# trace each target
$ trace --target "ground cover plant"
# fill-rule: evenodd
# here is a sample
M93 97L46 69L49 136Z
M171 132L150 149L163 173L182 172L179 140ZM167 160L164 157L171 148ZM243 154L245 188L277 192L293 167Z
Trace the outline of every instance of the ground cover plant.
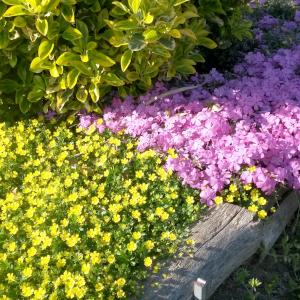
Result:
M0 80L1 102L18 105L22 112L26 113L31 109L36 112L43 111L47 112L50 107L60 113L81 108L91 111L101 112L103 96L113 87L117 87L122 97L128 94L135 95L150 88L153 78L172 78L176 73L191 74L196 72L194 65L204 62L201 52L204 46L212 50L218 45L210 38L211 34L215 38L221 35L234 36L240 39L245 36L252 37L248 30L252 23L243 19L239 9L248 1L213 1L203 0L194 2L186 0L162 0L158 1L142 0L125 0L121 1L91 0L78 1L72 0L48 0L42 1L0 0L0 60L1 76ZM195 46L199 46L198 51L193 52ZM216 27L211 25L217 23Z
M134 292L138 294L137 281L146 278L148 270L156 265L157 259L174 253L181 238L188 233L187 227L190 222L195 221L205 206L200 203L198 193L190 187L184 187L173 172L162 168L166 157L152 150L140 152L136 148L135 140L122 131L116 134L106 130L100 137L93 126L86 133L75 126L75 117L68 118L66 122L53 119L50 121L40 118L10 124L1 122L0 129L0 283L0 299L67 299L75 297L81 299L106 299L127 298L128 294Z

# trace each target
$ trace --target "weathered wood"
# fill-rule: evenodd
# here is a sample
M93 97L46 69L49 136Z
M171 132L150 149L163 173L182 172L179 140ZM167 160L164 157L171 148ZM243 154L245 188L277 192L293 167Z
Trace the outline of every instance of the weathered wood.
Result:
M270 250L273 246L276 241L281 234L299 206L300 200L299 191L292 190L285 198L275 213L270 217L270 221L264 225L264 230L263 235L262 244L264 248L264 252L261 256L260 260L262 261L265 256Z
M168 264L150 277L145 283L144 294L141 299L156 300L162 299L177 300L191 300L193 297L193 283L198 277L206 280L206 295L208 298L227 277L258 249L262 239L263 222L261 220L253 221L253 213L232 204L226 203L224 205L218 206L213 209L200 221L192 228L190 238L195 239L195 251L193 259L189 256L174 260L170 259ZM155 282L160 282L161 289L150 285ZM162 274L167 274L167 279L163 278Z

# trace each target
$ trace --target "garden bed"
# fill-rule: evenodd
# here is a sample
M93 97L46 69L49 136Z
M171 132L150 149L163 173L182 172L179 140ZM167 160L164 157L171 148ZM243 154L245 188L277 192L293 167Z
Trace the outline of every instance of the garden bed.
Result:
M262 257L269 251L295 212L299 205L300 198L298 191L281 189L277 192L282 195L282 202L278 209L270 218L268 222L264 222L259 219L255 219L254 214L245 209L238 206L227 203L217 206L211 207L205 215L191 229L191 239L195 240L193 252L193 257L186 255L180 258L168 260L167 264L156 273L151 275L144 285L144 296L140 299L167 299L171 300L188 299L193 299L194 281L200 278L206 281L204 288L204 296L203 300L211 296L225 279L259 249L263 245L264 251Z

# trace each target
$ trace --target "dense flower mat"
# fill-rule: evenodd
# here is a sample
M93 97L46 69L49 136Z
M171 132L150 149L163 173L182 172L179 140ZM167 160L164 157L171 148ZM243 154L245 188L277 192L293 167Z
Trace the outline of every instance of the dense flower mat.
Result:
M46 121L42 116L37 120L21 121L15 124L0 123L0 299L64 299L68 298L101 299L109 299L126 298L130 292L136 292L138 280L145 278L152 265L157 270L156 262L159 257L174 253L181 237L187 234L187 224L195 220L206 206L200 203L199 193L191 188L183 186L175 174L164 169L165 157L151 149L143 152L138 151L134 140L122 132L114 134L107 130L100 136L92 126L87 133L76 127L75 117L71 117L64 122L54 120Z
M118 97L114 98L113 104L104 110L103 123L95 126L102 133L106 127L115 132L122 130L134 137L138 137L138 149L142 151L149 148L164 152L172 148L176 155L167 159L165 168L177 172L178 176L183 179L183 183L200 190L201 201L212 206L214 198L220 200L220 194L233 178L246 184L253 184L267 194L273 192L277 183L286 184L295 189L300 189L300 161L299 156L300 146L300 79L299 75L300 61L300 45L293 50L282 49L267 58L261 53L248 53L245 58L245 62L235 67L236 79L227 81L212 94L200 87L187 96L177 94L157 101L146 107L145 102L154 96L166 91L162 84L157 84L155 90L140 99L137 104L130 96L123 103ZM99 119L95 116L86 114L81 116L80 121L81 127L86 128ZM241 198L239 193L229 196L229 202L238 202ZM213 71L211 77L221 81L223 77Z

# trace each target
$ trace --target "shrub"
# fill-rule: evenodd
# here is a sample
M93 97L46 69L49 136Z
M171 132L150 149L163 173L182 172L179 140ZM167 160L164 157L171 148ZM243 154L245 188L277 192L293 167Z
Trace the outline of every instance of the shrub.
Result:
M59 122L54 119L50 122L41 117L37 120L21 121L10 126L6 123L0 123L0 299L66 299L74 297L88 299L112 299L128 297L129 292L137 292L137 281L146 277L148 271L158 258L174 252L181 237L187 234L188 223L195 220L204 207L199 200L199 194L189 187L184 187L175 175L162 168L166 158L152 150L141 152L136 150L135 140L121 132L114 134L107 130L100 135L94 131L96 127L101 126L99 121L85 133L79 128L75 130L74 117L70 117L66 122Z
M113 87L117 87L122 98L127 94L136 95L142 91L147 91L152 84L152 79L161 74L161 78L174 76L177 72L192 75L195 71L194 64L205 61L200 53L193 52L196 45L213 49L218 45L207 36L212 33L215 38L226 33L230 22L230 28L235 31L235 35L238 39L243 35L249 36L248 28L250 23L239 23L242 14L232 13L230 6L224 4L224 11L219 0L212 1L202 0L199 9L187 0L164 0L160 1L140 0L121 1L89 0L80 1L70 0L32 0L28 2L23 0L5 0L0 2L0 65L1 71L0 92L4 92L2 102L16 103L24 114L31 109L47 112L50 107L60 113L85 107L87 111L101 112L102 106L100 99ZM218 23L218 32L209 24ZM226 18L226 14L235 16L230 19ZM233 1L236 12L238 3Z

